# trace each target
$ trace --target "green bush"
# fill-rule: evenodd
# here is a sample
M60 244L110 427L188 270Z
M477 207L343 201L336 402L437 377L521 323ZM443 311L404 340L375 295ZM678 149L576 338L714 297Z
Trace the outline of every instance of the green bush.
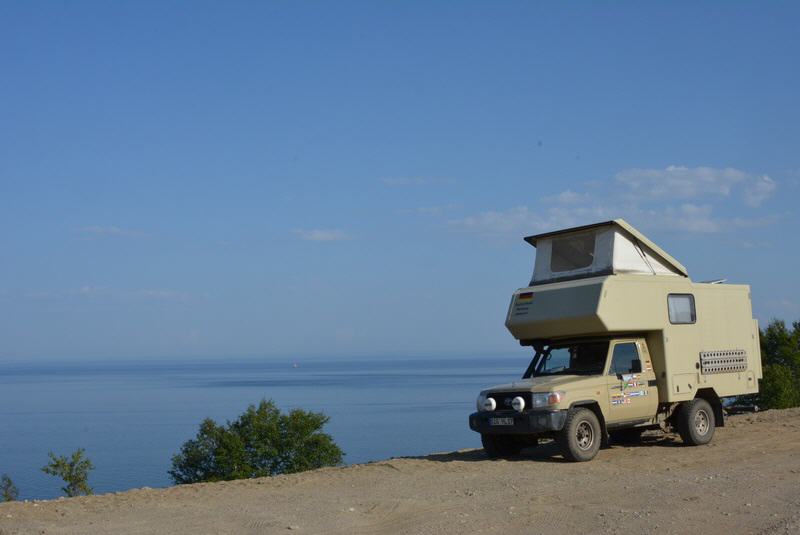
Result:
M790 330L782 320L773 320L760 334L763 370L763 377L760 383L760 391L756 401L761 408L784 408L800 406L800 322L794 322Z
M800 405L800 390L798 390L797 380L789 367L778 364L764 366L759 396L759 404L765 408L772 408L779 409L792 407Z
M298 472L342 463L343 454L330 435L321 431L329 419L324 414L295 409L283 415L272 401L262 400L257 406L251 405L234 421L221 426L209 418L203 421L195 438L184 443L179 454L173 456L169 474L176 484L251 478Z
M85 450L81 448L73 452L70 457L64 456L57 456L51 452L49 454L50 462L40 469L45 473L62 478L66 484L62 489L65 494L70 497L82 495L88 495L94 493L88 482L88 473L95 468L90 460L84 456Z
M7 474L3 474L0 478L0 501L15 501L18 496L18 490L11 479Z

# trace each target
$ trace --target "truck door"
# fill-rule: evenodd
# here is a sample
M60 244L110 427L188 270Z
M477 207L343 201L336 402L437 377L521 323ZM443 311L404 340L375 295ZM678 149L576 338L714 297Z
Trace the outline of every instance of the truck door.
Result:
M649 419L655 417L658 401L658 397L655 385L655 376L645 342L641 340L620 340L612 342L610 350L611 354L607 379L609 402L609 423L617 423Z

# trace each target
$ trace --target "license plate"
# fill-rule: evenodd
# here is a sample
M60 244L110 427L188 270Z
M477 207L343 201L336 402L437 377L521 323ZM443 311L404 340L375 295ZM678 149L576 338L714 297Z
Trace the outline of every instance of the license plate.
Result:
M514 426L514 418L490 418L490 425L495 426Z

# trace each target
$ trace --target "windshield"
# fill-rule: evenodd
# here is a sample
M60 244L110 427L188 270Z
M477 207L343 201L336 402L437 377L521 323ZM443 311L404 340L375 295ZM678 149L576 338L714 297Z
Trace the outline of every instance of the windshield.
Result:
M561 344L546 346L537 352L522 378L555 375L598 375L603 373L609 345L609 341L601 341L597 342L584 342Z

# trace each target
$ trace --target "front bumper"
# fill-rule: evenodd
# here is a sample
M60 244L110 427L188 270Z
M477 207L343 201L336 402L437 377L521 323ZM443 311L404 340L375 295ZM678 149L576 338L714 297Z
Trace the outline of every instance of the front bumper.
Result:
M520 412L515 411L501 411L475 412L469 416L469 425L472 430L482 434L546 434L559 431L563 428L567 414L567 410L531 410ZM491 425L491 418L513 418L513 425Z

